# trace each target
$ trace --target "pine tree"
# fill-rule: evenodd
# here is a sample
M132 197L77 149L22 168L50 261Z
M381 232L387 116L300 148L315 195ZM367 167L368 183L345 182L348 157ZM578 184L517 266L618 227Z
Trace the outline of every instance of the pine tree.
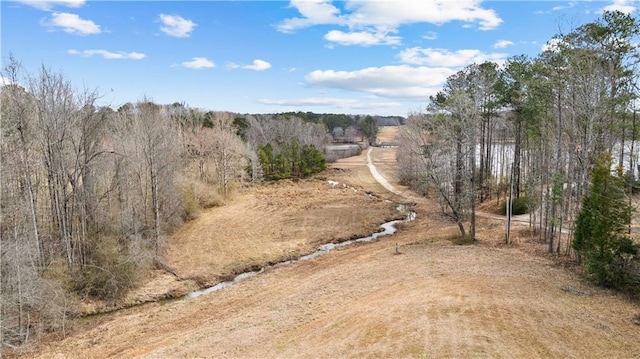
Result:
M613 288L633 291L638 289L638 277L632 273L630 266L638 254L638 247L631 239L627 233L627 228L631 220L632 208L628 203L624 189L624 179L621 168L613 175L611 169L612 159L609 154L604 154L597 159L592 172L592 184L588 194L584 197L582 206L576 221L573 246L583 261L587 271L598 284Z

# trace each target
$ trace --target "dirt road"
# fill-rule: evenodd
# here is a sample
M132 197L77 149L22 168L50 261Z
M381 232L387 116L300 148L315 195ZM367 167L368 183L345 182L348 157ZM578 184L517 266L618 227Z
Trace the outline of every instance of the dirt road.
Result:
M90 329L41 348L35 356L43 358L205 358L328 358L373 357L396 358L640 358L640 327L633 324L633 317L640 313L638 306L612 293L589 285L553 261L538 254L536 249L545 245L525 241L519 246L504 247L501 239L493 238L502 225L483 218L478 234L481 243L471 246L455 246L446 238L456 231L454 226L440 217L436 208L425 199L415 205L419 217L416 221L402 224L399 233L373 243L337 250L316 259L274 269L226 289L190 300L182 300L125 310L99 319ZM366 160L369 156L381 175L398 191L404 192L393 174L395 150L375 148L372 152L337 163L336 167L349 174L349 184L384 196L385 190L369 173ZM394 254L396 242L402 254Z

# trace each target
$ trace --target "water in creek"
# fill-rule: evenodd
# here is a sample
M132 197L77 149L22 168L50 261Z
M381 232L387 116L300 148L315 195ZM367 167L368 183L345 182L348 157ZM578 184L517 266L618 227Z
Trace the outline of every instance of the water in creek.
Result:
M416 217L416 213L408 210L408 206L400 204L397 208L398 211L407 213L405 219L395 220L384 223L380 226L384 231L374 233L369 236L346 241L338 243L329 243L321 245L315 252L302 256L296 260L289 260L274 264L260 269L256 271L245 272L238 275L232 280L219 283L211 287L189 293L183 298L190 299L229 287L243 280L257 275L263 272L267 269L279 266L292 264L299 261L309 260L328 253L332 250L337 248L344 247L357 243L373 241L379 237L393 234L397 231L396 224L402 222L413 221Z

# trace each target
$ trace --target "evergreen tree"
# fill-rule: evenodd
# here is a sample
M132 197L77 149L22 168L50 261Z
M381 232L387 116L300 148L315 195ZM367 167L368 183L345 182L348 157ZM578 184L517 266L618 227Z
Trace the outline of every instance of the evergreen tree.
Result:
M295 138L292 142L286 145L281 145L279 149L274 148L270 143L258 147L258 156L264 172L264 178L268 180L275 180L291 178L301 178L321 171L326 168L326 160L323 153L317 149L314 145L308 144L301 146Z
M376 119L371 116L366 116L364 120L360 124L360 130L364 137L366 137L370 145L375 145L376 136L379 130L378 124Z
M312 145L304 145L302 149L302 175L305 176L322 171L326 168L326 160L323 154L319 151Z
M611 169L612 160L610 155L604 154L597 159L592 174L592 183L589 193L583 198L583 204L576 221L573 247L580 255L588 272L598 284L618 289L637 291L639 286L637 274L633 274L631 268L634 258L637 262L638 247L627 234L627 228L631 220L632 209L626 198L624 180L621 168L613 175Z

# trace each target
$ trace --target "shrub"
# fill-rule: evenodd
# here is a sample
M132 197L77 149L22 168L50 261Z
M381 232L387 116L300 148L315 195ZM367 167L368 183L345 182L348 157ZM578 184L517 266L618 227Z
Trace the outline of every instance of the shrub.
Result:
M528 213L529 209L528 198L524 196L512 199L511 214L514 215L519 215ZM501 214L506 215L507 211L506 205L508 204L506 200L501 203Z
M199 213L199 208L198 201L196 197L194 188L191 186L186 186L181 189L182 195L182 199L184 211L182 216L183 220L188 221L192 220L198 217Z
M455 235L450 237L451 240L454 244L459 245L470 245L474 243L469 233L462 235L458 233L458 234Z
M144 267L150 263L142 255L144 248L137 251L133 248L129 248L113 237L103 237L92 243L88 252L86 263L72 272L72 287L79 295L110 300L121 298L131 289L135 286L145 272Z

